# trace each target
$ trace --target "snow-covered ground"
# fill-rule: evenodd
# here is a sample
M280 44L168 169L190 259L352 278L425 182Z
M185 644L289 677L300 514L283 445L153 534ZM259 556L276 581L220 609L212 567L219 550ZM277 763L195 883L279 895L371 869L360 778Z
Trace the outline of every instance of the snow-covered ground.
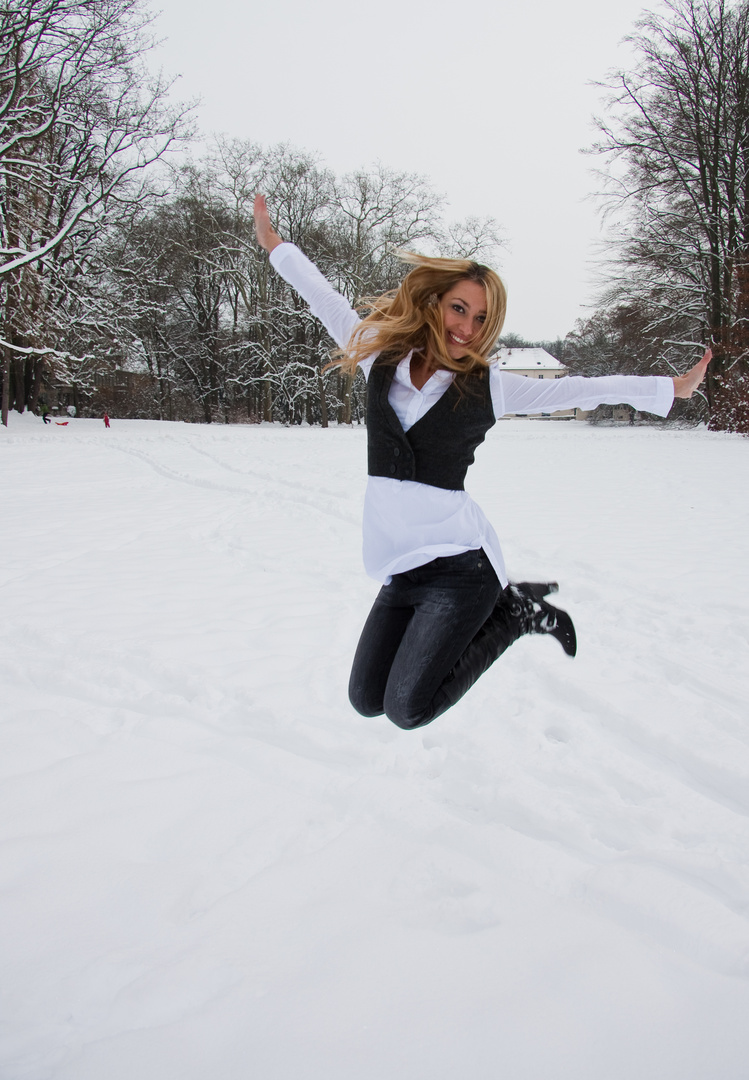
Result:
M9 431L0 431L2 736L0 797L1 1075L4 1080L580 1080L745 1080L749 1072L749 503L749 441L719 434L514 421L497 425L481 450L469 486L498 529L513 577L561 580L559 600L575 617L581 649L572 662L552 639L524 638L451 712L417 733L356 716L346 702L347 669L375 586L361 571L359 527L365 460L364 430L218 426L73 420L67 428L12 414Z

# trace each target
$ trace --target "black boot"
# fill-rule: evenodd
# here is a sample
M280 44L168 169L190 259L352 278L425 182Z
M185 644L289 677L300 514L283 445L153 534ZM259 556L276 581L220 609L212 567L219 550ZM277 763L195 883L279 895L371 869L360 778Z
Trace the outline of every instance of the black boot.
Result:
M510 583L500 596L498 605L505 604L512 616L518 619L520 626L520 634L549 634L559 641L567 655L575 657L577 647L575 630L570 616L565 612L544 601L544 597L559 590L557 583Z

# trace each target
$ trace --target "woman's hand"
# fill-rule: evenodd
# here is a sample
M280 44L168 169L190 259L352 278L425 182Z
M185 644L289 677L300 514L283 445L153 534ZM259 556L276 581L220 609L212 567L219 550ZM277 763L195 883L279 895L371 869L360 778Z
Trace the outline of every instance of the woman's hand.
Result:
M703 381L706 373L707 367L712 357L712 350L708 347L702 357L695 366L682 376L673 378L674 388L674 396L678 398L689 398L700 385Z
M271 224L264 195L256 194L254 202L254 217L257 239L261 247L270 253L276 247L283 242L282 238L276 233Z

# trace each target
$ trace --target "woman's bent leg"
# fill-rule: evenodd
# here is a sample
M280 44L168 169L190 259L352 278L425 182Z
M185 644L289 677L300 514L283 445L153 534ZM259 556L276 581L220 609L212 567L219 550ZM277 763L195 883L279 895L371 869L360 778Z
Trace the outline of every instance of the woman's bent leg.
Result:
M381 590L362 633L352 671L349 694L353 706L366 717L385 714L397 725L407 730L423 726L453 706L504 651L524 633L552 633L571 656L575 652L574 628L568 615L538 600L552 590L552 585L529 584L512 586L500 593L499 582L482 549L440 559L394 577L391 584Z
M474 550L455 556L439 559L399 577L410 580L414 614L405 628L394 656L384 695L384 709L389 718L401 728L410 729L425 725L452 705L490 664L483 665L470 682L460 678L461 692L456 696L444 692L443 686L455 682L453 672L491 617L500 591L498 579L484 552ZM509 639L494 652L493 660L513 638Z
M385 690L393 662L407 627L415 611L399 586L401 575L397 575L390 585L383 587L377 597L363 629L356 651L349 683L349 698L352 705L361 714L369 717L383 715Z

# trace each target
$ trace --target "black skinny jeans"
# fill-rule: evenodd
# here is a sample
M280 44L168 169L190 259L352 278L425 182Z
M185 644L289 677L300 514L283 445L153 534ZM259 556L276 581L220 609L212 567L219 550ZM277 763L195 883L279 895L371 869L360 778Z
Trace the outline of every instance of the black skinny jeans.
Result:
M393 576L391 583L381 589L364 627L355 656L349 686L350 702L364 716L387 715L399 728L412 729L427 724L453 705L520 633L517 622L498 601L501 591L499 580L482 548L436 559L422 566Z

